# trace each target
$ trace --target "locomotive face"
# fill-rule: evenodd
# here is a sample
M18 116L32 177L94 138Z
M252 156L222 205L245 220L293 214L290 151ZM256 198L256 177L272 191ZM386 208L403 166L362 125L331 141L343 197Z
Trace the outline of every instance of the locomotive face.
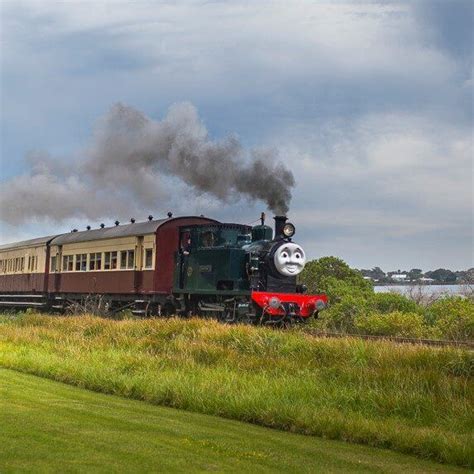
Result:
M279 273L286 276L294 276L300 273L304 268L306 261L306 257L302 248L298 245L291 242L287 242L277 248L274 254L274 265Z

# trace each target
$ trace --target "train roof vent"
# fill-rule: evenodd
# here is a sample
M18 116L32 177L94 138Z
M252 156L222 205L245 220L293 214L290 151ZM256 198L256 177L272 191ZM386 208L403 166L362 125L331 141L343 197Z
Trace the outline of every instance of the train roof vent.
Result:
M118 226L120 223L117 219L115 222L115 226Z
M100 228L104 229L103 228L106 226L104 225L106 224L102 223L100 224Z
M148 218L149 221L152 221L153 220L153 216L151 215L149 215Z
M133 225L134 224L136 220L134 219L136 218L131 218L130 221Z
M78 229L73 229L71 232L76 233L74 232L78 232Z
M86 228L88 231L91 230L91 226L89 224Z
M168 218L170 218L174 215L173 214L172 212L168 212L167 214Z

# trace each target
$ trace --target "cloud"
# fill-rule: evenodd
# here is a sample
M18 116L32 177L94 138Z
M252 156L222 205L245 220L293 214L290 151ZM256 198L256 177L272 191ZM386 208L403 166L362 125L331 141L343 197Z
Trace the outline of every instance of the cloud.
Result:
M297 184L291 211L307 245L316 256L323 241L346 255L379 264L400 260L402 253L414 258L426 248L432 249L424 261L438 262L451 257L461 267L472 259L469 237L472 233L472 132L473 114L472 1L422 1L413 2L296 2L290 6L281 2L133 2L94 2L94 9L81 2L11 2L3 6L2 104L2 152L10 161L2 164L3 180L26 173L29 167L21 158L31 149L44 149L70 166L76 160L75 151L83 147L92 131L94 119L118 100L129 104L156 118L174 102L191 101L198 107L205 126L217 140L235 132L244 147L265 146L281 149L280 156L294 172ZM221 219L250 222L262 207L258 203L230 204L223 209L208 196L201 195L191 203L199 213L210 211ZM173 196L160 201L160 208L186 209L190 201ZM447 251L448 235L460 243ZM187 196L186 188L173 181L173 185ZM147 184L148 174L139 178Z
M281 131L277 144L281 145L281 154L291 161L297 184L294 200L298 205L290 217L300 224L300 233L311 254L320 255L322 250L342 256L357 266L374 265L385 260L409 263L409 258L416 257L415 247L425 264L431 260L441 262L447 266L451 258L460 267L473 265L472 244L472 208L473 198L472 175L472 130L409 114L374 114L361 117L358 121L335 122L319 127L305 125L286 133ZM451 245L446 247L447 235L451 235Z
M412 4L415 18L418 23L422 25L426 36L437 47L459 58L469 58L472 62L473 50L473 34L474 12L474 3L470 0L452 0L448 2L441 0L420 0Z

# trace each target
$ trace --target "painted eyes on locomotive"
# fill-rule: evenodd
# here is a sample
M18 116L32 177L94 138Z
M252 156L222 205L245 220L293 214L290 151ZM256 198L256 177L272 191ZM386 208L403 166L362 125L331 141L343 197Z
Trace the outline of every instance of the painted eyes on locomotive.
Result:
M275 251L274 258L274 263L275 267L280 274L287 276L294 276L300 273L304 268L306 261L306 257L302 248L298 245L294 243L287 243L282 245Z

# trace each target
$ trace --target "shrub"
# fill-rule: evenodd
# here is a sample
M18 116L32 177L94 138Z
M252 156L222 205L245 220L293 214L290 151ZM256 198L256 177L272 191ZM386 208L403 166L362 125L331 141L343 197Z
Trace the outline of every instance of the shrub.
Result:
M388 313L396 311L405 312L419 312L420 308L415 301L412 300L403 295L396 293L374 293L371 302L373 307L376 312L384 313Z
M367 299L356 295L344 295L344 297L338 302L331 305L328 309L321 313L320 317L316 324L316 326L323 330L345 332L349 333L354 332L355 328L354 322L357 317L365 315L368 310L367 305Z
M419 338L427 337L432 335L430 329L426 324L422 315L414 312L408 312L394 311L386 314L374 313L358 316L354 321L355 326L361 333L373 335L380 335Z
M427 308L427 318L432 322L434 326L441 334L444 339L457 340L474 340L474 302L462 297L455 296L443 298L434 303Z
M354 322L356 317L366 313L369 308L369 302L374 294L371 282L364 279L360 272L352 269L341 259L334 257L323 257L323 258L309 262L300 276L300 281L306 285L310 293L324 292L329 298L329 308L321 313L320 318L313 324L320 329L331 331L351 332L355 331Z
M299 281L307 286L310 293L322 292L326 293L332 303L342 300L345 295L364 295L368 296L373 294L373 290L372 283L364 279L360 272L351 268L342 260L336 257L324 257L317 260L310 261L306 266L300 276Z

